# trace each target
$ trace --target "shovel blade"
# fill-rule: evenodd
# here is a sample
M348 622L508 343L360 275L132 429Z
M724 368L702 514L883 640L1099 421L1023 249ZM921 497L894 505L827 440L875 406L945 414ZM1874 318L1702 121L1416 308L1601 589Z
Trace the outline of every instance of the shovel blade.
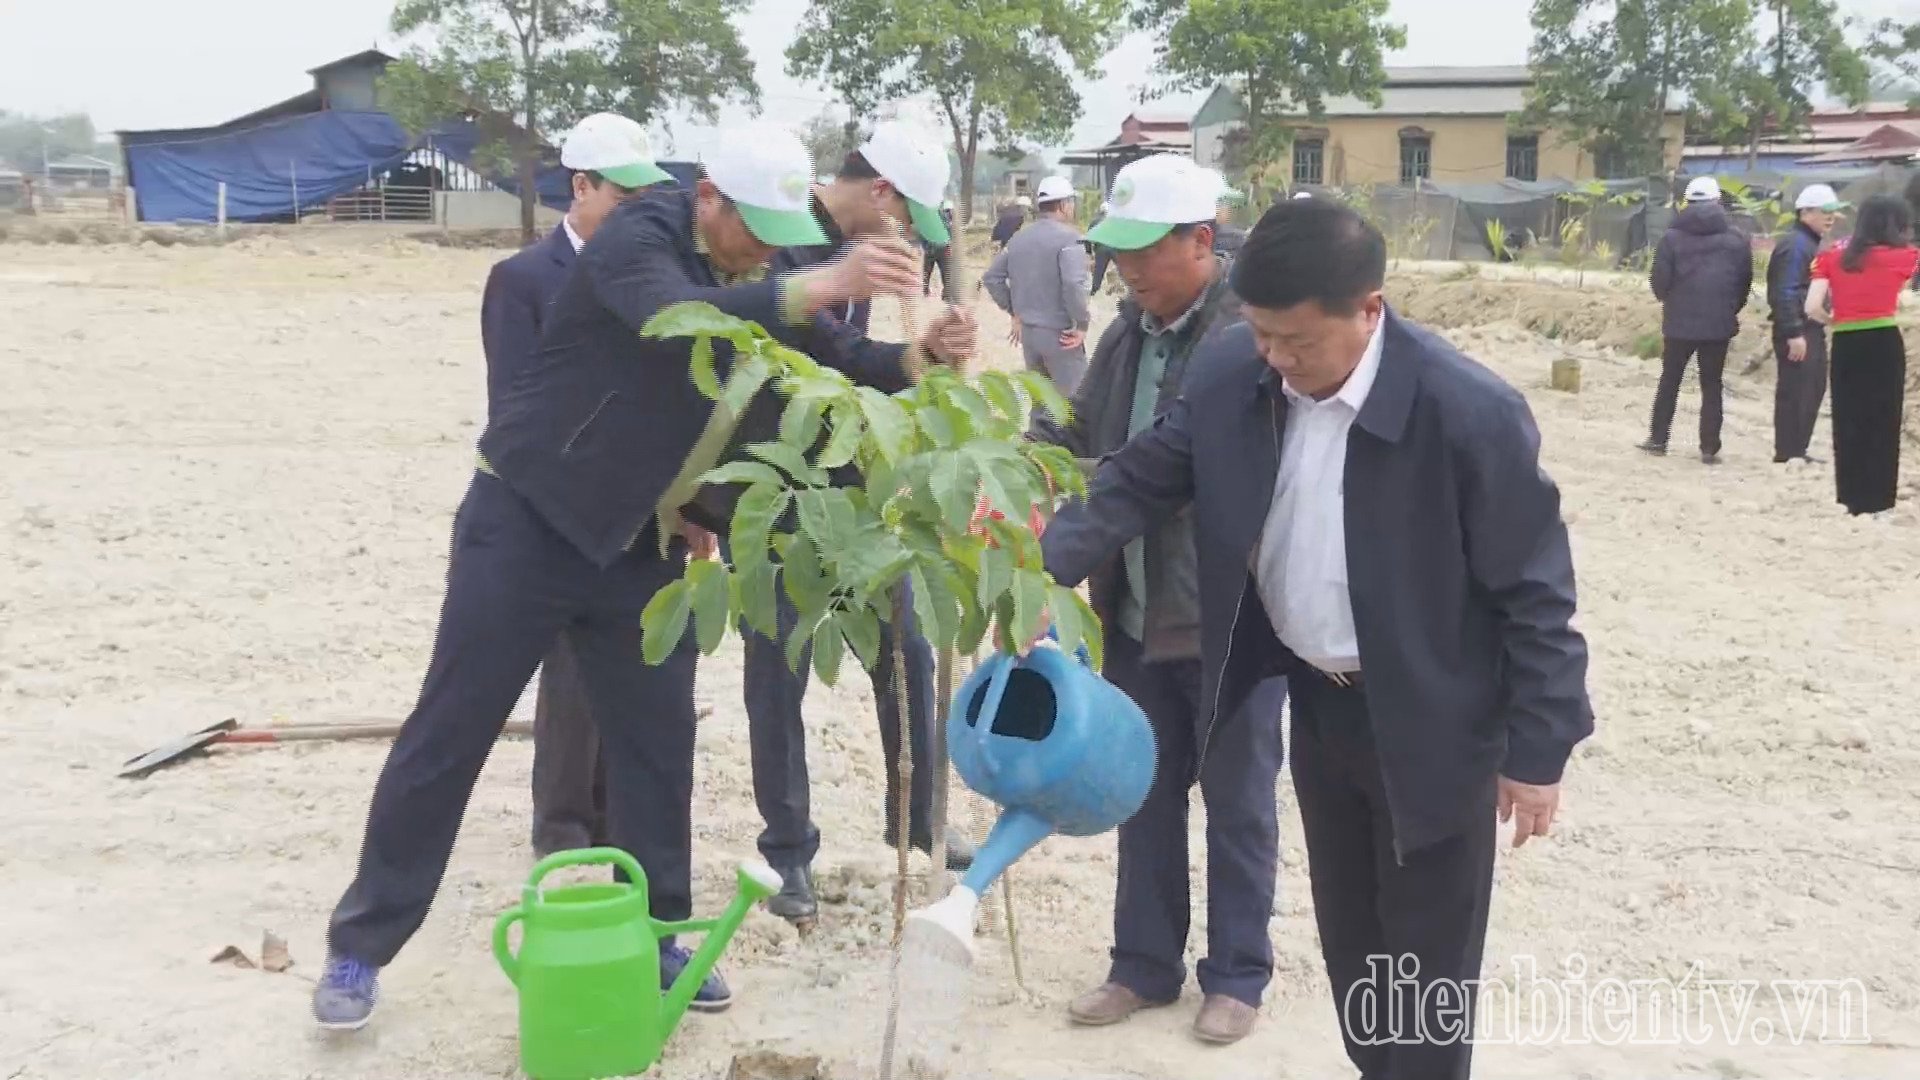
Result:
M174 762L202 751L209 745L220 740L224 734L237 728L238 720L229 718L170 743L161 746L128 760L118 774L122 778L140 778Z

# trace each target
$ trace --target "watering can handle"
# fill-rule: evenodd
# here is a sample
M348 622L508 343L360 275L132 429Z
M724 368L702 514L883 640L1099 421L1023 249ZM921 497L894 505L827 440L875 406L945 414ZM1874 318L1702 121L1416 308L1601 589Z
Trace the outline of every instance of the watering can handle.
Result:
M527 885L528 889L539 890L541 880L550 872L572 866L589 865L613 865L624 871L630 881L641 882L645 880L644 872L632 855L622 849L610 847L596 847L557 852L539 861L531 872Z
M512 925L523 920L526 913L524 906L517 906L503 913L497 920L494 929L492 942L494 955L510 982L518 986L518 959L510 948L508 932Z
M1075 655L1082 665L1091 669L1092 665L1090 653L1086 645L1083 641L1076 649ZM1051 625L1047 629L1047 637L1058 644L1059 640L1057 628Z

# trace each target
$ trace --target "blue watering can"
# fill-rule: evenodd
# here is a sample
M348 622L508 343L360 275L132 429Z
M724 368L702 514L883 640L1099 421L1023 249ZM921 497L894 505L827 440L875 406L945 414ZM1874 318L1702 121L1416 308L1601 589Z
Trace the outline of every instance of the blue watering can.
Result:
M959 689L948 720L948 746L953 765L967 786L1002 807L1001 815L959 886L946 898L912 916L921 928L953 936L970 959L973 911L981 894L1015 861L1051 833L1089 837L1117 827L1140 809L1154 778L1157 756L1152 728L1140 707L1126 694L1091 670L1084 648L1074 657L1056 648L1036 648L1025 658L996 654L981 664Z

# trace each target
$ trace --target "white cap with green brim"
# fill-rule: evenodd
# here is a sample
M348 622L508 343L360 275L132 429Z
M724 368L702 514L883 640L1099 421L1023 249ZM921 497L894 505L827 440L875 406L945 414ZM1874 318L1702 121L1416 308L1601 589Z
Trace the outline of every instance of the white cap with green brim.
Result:
M952 239L939 210L947 189L950 167L944 144L933 134L908 121L892 120L879 123L859 152L880 176L890 182L906 201L915 230L926 243L934 247L946 247Z
M1108 203L1107 217L1088 233L1087 241L1124 252L1152 246L1179 225L1214 221L1220 192L1220 179L1185 156L1170 153L1147 156L1130 163L1117 174Z
M811 157L801 140L787 129L766 122L752 122L726 128L721 143L701 155L701 164L708 179L733 202L752 235L763 244L775 247L812 246L828 242L810 207L814 174Z
M646 130L634 120L614 113L603 112L586 116L564 138L561 151L561 164L570 170L594 173L623 188L634 189L673 181L672 176L660 168L655 162Z
M1795 201L1795 210L1815 209L1826 212L1837 212L1851 205L1841 200L1831 185L1816 183L1807 186L1798 195Z

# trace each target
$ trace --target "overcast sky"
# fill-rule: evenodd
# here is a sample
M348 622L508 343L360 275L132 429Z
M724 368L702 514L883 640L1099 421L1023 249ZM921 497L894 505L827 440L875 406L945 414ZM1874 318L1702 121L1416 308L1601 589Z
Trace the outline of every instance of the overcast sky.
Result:
M211 125L308 89L307 68L374 45L393 50L395 43L386 26L393 0L332 0L295 21L280 4L256 0L95 0L84 7L84 29L71 8L50 0L0 4L0 108L39 114L87 110L102 130ZM1389 62L1407 64L1506 64L1523 62L1530 37L1528 0L1393 0L1393 18L1407 26L1408 47ZM786 77L781 52L806 7L806 0L757 0L742 30L757 67L765 118L796 125L833 102L828 89ZM1151 81L1152 43L1139 35L1123 42L1104 62L1105 78L1081 88L1085 109L1073 142L1082 146L1109 140ZM1842 0L1842 10L1863 18L1920 12L1920 0ZM662 156L692 157L716 135L678 121ZM1190 107L1197 98L1186 94L1148 107ZM722 122L745 117L743 110L729 110Z

